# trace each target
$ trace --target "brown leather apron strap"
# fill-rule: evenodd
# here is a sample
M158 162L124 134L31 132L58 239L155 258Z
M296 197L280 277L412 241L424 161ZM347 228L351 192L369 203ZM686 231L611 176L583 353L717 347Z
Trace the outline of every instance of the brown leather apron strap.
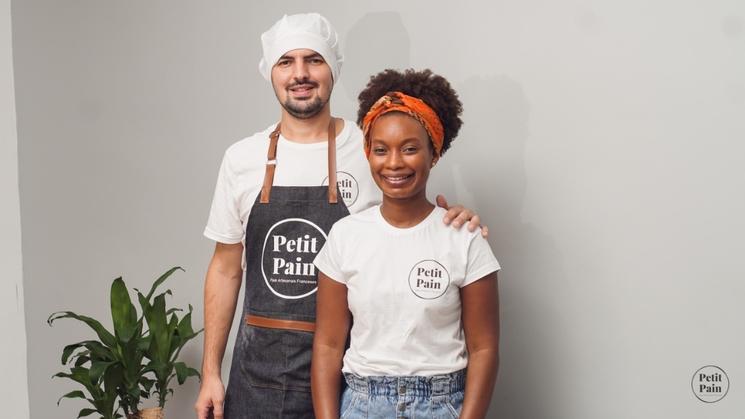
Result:
M276 154L278 141L280 133L281 124L278 124L275 129L270 135L270 143L267 155L267 160L263 185L261 190L260 203L268 203L270 198L274 175L276 168ZM329 203L335 204L338 202L337 191L336 156L336 142L335 144L336 132L335 119L332 117L328 127L328 176L329 180L328 191L328 197Z
M315 323L311 322L292 320L288 320L269 318L250 314L245 316L245 321L247 325L266 328L300 331L315 333Z
M267 155L267 159L265 173L264 182L261 191L260 203L268 203L270 197L276 165L276 154L278 141L280 133L281 124L278 123L274 131L270 135L270 143Z
M328 128L328 202L332 204L337 204L337 181L336 158L336 145L335 141L336 135L336 131L334 118L332 118Z

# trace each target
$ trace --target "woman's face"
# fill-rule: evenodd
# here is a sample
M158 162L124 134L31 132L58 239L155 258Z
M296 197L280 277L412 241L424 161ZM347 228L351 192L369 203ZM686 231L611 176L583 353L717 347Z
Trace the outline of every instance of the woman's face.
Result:
M386 197L390 199L411 200L426 199L426 185L430 170L436 161L426 130L417 120L410 116L400 112L391 112L380 117L376 120L370 132L370 154L368 158L372 175L376 183Z

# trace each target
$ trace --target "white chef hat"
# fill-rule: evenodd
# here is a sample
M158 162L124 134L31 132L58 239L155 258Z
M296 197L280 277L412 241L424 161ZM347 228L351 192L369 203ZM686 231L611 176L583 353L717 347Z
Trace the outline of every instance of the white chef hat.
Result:
M307 48L316 52L322 56L331 69L334 83L338 80L343 59L339 45L338 34L326 18L317 13L285 15L268 30L261 35L263 55L259 63L259 71L267 81L271 81L271 70L273 66L282 55L291 50Z

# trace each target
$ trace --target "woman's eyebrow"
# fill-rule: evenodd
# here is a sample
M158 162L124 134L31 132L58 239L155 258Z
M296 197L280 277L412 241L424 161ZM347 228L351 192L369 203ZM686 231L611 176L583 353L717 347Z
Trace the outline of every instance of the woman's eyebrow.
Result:
M416 137L409 137L401 139L401 143L406 144L412 142L418 142L420 138ZM374 137L370 140L371 144L376 143L376 142L386 144L385 140L378 138Z

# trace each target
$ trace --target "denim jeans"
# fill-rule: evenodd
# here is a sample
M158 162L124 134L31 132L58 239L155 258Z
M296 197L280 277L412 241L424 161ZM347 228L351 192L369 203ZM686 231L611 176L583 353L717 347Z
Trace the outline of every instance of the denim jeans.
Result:
M340 412L340 419L377 418L458 418L463 403L465 383L465 369L454 373L427 377L421 376L386 376L362 377L351 374L345 374L347 386L343 393Z

